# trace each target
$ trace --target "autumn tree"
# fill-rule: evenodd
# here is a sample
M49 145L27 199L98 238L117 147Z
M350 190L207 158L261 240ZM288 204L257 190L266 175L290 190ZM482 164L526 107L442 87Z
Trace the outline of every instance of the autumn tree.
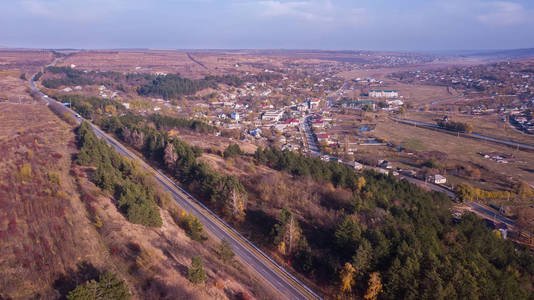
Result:
M344 293L350 293L355 283L354 276L356 271L352 264L348 262L346 262L343 268L340 272L341 290Z
M374 272L370 274L370 278L368 284L368 288L366 294L364 295L364 299L369 300L375 300L382 291L382 285L380 277L380 275L378 272Z
M286 208L284 208L281 213L279 222L274 226L275 238L274 240L279 250L282 254L289 255L293 254L300 239L302 233L298 222L291 212Z
M166 166L169 170L174 171L174 168L176 161L178 157L176 152L175 151L174 146L172 142L168 142L165 147L164 152L164 162Z

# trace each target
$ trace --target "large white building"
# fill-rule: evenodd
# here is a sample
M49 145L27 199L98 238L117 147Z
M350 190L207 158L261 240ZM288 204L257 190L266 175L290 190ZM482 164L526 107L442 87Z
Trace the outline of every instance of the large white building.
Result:
M369 97L374 98L395 98L399 97L399 94L397 90L371 90L369 93Z
M261 118L262 118L262 121L273 121L277 122L278 121L282 118L283 114L283 111L267 111L265 112L264 112Z

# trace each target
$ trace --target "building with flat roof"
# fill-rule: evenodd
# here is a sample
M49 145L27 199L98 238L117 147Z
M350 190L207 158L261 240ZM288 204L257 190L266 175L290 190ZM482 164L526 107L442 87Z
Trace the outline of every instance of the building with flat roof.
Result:
M371 90L369 93L369 97L374 98L395 98L399 97L399 94L397 90Z

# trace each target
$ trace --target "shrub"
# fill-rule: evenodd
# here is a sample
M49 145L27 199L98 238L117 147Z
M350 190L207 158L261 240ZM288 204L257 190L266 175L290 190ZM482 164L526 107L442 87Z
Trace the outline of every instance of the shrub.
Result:
M232 248L231 244L227 241L225 240L221 240L221 242L219 246L218 245L217 253L218 257L224 262L228 262L232 260L235 255Z
M91 280L78 286L67 295L67 300L123 300L131 298L131 295L128 287L125 282L117 278L116 275L109 272L107 272L99 276L99 281Z

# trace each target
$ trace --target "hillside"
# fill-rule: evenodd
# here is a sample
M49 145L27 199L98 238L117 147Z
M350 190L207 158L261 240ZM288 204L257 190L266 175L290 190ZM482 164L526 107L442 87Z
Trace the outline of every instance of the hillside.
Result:
M158 209L161 216L161 227L147 227L129 222L116 206L115 197L91 183L96 170L91 166L82 166L74 162L78 152L75 133L72 127L63 122L44 106L2 103L0 107L0 190L0 244L2 248L0 259L0 298L15 299L42 298L48 299L63 298L77 286L105 272L110 272L126 284L134 299L224 299L247 295L260 298L270 298L274 295L241 264L234 259L222 261L216 254L220 244L208 235L204 241L195 241L178 224L185 218L180 209L170 202ZM195 255L202 258L207 280L204 284L195 285L188 280L188 270Z

